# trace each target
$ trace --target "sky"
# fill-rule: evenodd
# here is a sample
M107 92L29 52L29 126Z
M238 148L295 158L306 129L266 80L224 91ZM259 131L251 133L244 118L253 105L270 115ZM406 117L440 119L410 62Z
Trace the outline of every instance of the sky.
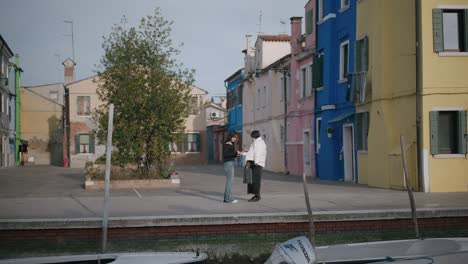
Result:
M63 82L63 70L61 62L72 56L71 25L62 21L73 21L75 59L77 64L75 70L75 81L94 75L102 55L102 38L110 33L112 25L119 23L125 14L130 26L137 26L140 19L153 13L155 7L160 7L164 18L174 22L172 29L172 41L176 45L183 43L178 58L186 67L196 69L195 85L206 90L213 96L225 94L224 80L243 66L243 56L241 52L246 46L245 34L257 35L259 31L259 16L262 12L261 33L266 34L290 33L290 16L303 16L306 0L133 0L0 0L0 33L14 52L20 54L20 63L23 70L22 85L27 86ZM286 22L284 26L281 21Z

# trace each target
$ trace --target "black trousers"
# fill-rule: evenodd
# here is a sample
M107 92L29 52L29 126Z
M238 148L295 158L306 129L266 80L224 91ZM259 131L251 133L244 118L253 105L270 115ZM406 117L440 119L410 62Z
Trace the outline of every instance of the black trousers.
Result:
M247 189L248 194L252 194L260 196L261 184L261 176L263 167L256 165L251 164L252 166L252 184L248 184Z

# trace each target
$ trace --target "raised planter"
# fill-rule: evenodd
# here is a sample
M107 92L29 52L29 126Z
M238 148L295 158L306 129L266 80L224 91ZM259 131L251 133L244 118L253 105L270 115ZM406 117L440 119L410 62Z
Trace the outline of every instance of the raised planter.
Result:
M161 179L139 180L110 180L110 189L120 189L143 188L167 188L176 187L180 186L180 178L176 175L171 175L170 179ZM102 180L85 180L85 190L104 190L105 186L105 182Z

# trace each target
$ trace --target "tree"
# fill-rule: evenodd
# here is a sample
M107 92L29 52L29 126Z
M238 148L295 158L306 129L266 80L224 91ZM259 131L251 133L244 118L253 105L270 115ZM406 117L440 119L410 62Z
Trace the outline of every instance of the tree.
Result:
M124 16L120 24L114 25L111 34L104 38L103 44L104 54L100 61L101 65L98 75L98 96L105 103L95 111L94 117L97 124L95 132L99 142L106 142L108 117L108 106L111 102L115 105L113 141L113 161L119 165L132 164L137 164L140 171L148 172L149 177L164 175L167 171L167 162L170 156L169 144L177 140L184 128L184 121L188 114L188 110L191 87L194 81L194 70L184 68L183 64L177 62L176 57L180 51L174 47L170 36L172 23L164 19L158 7L152 15L142 18L137 28L133 27L127 28L127 22Z

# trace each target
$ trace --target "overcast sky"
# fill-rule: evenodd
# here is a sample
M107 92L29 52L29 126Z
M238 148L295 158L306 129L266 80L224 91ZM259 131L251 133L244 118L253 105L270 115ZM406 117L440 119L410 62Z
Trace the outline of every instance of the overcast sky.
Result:
M119 22L124 14L131 25L136 26L141 18L152 13L155 8L159 6L164 17L168 20L174 21L172 38L175 44L184 43L179 60L187 66L196 70L196 85L209 91L211 95L225 94L224 79L242 67L243 59L241 51L245 48L245 34L257 34L259 27L259 13L262 9L262 32L266 34L290 33L289 17L294 16L303 16L306 0L149 0L0 0L0 33L14 52L20 54L20 63L24 71L22 85L36 85L63 81L63 71L61 62L68 57L72 57L71 38L64 35L71 34L71 26L62 21L67 20L74 20L75 56L77 62L75 80L93 76L102 54L101 42L104 35L108 35L112 25ZM281 25L282 19L287 25Z

